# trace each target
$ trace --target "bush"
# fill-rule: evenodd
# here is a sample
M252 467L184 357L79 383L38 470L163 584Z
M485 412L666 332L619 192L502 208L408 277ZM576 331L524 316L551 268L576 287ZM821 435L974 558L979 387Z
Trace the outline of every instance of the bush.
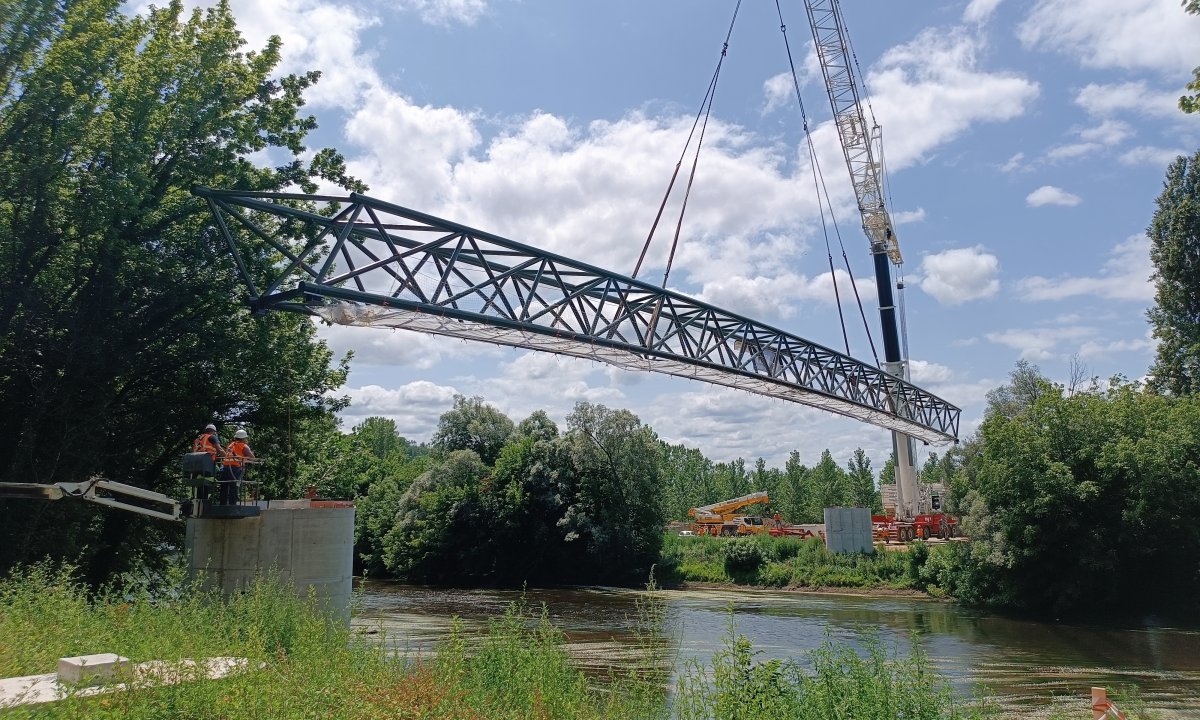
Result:
M740 538L728 541L723 550L725 570L731 575L755 572L762 564L764 559L763 553L758 544L751 539L744 539Z

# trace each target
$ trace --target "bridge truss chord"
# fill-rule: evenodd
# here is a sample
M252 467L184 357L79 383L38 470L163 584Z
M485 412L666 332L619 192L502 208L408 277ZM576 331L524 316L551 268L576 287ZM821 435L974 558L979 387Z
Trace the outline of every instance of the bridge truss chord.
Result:
M310 314L338 324L398 328L586 358L621 367L685 377L812 406L935 443L957 440L961 410L942 399L882 370L805 339L671 291L472 228L355 193L344 196L229 191L197 187L193 192L206 199L257 311L280 310Z

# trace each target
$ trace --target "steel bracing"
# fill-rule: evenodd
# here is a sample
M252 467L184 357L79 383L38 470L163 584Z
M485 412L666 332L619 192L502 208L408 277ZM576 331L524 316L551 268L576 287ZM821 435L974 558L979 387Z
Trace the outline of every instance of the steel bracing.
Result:
M817 407L933 442L953 441L958 435L960 410L937 396L876 368L813 342L667 290L491 234L359 194L342 197L195 189L197 195L206 198L258 311L273 309L308 313L341 324L399 328L587 358L622 367L686 377Z

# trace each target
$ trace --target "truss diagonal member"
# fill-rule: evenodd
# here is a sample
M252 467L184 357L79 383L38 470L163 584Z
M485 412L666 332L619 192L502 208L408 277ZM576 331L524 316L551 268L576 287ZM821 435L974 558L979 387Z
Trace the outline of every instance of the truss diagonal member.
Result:
M631 369L668 374L739 389L823 409L935 443L957 438L961 410L930 392L827 347L674 292L486 232L358 194L338 198L198 189L196 194L204 196L252 294L256 278L273 290L255 298L256 309L307 312L341 324L396 328L581 357ZM283 218L318 227L325 247L281 254L279 248L296 247L293 237L266 237L295 225ZM306 201L335 203L328 217L295 206ZM307 261L313 252L324 252L324 266L315 272ZM346 265L345 272L329 273L334 256ZM250 276L247 266L268 277Z

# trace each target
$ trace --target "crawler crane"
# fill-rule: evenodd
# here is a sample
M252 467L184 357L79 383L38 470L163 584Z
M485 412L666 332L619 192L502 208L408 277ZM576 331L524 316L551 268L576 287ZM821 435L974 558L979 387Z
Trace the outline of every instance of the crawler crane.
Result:
M908 380L908 366L902 350L889 262L899 267L903 260L890 214L885 203L881 163L882 155L881 130L877 123L868 125L861 101L852 55L839 0L804 0L836 128L857 201L863 229L869 241L873 260L884 346L883 370L902 380ZM873 517L874 523L890 537L902 541L934 535L945 537L957 534L956 520L934 510L931 493L918 492L912 438L894 430L892 438L896 464L895 500L893 514ZM897 414L905 415L906 399L897 393L894 398ZM902 281L896 288L903 291Z

